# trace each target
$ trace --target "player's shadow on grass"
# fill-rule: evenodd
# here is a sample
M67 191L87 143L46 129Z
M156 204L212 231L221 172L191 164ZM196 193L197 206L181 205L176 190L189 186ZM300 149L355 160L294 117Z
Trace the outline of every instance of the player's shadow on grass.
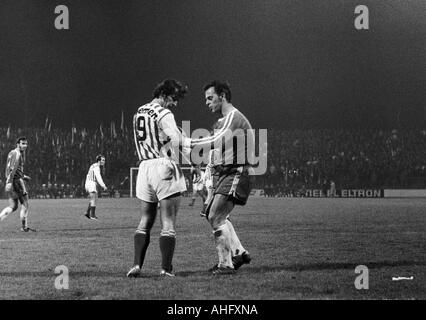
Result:
M288 265L270 266L244 266L235 274L242 273L259 273L272 272L289 271L294 272L307 271L330 270L348 269L353 270L360 263L348 262L329 263L327 262L321 262L317 263L305 264L300 263ZM385 267L414 266L426 266L426 261L412 261L403 260L399 261L384 261L361 263L371 269L377 269ZM175 276L186 277L196 275L209 274L210 272L206 270L188 271L177 272Z
M134 230L136 226L123 226L119 227L99 227L89 228L91 227L83 228L79 228L59 229L40 229L36 231L40 232L72 232L91 231L95 231L114 230Z
M330 262L318 262L320 263L304 264L295 264L287 266L282 266L283 270L292 271L303 271L328 270L351 269L355 269L360 263L348 262L340 262L336 263ZM403 260L399 261L386 261L370 262L362 263L361 264L366 266L370 269L377 269L385 267L411 266L418 265L426 266L426 261L414 261Z
M276 266L244 266L235 274L246 274L272 272L289 271L293 272L308 271L331 270L347 269L354 270L358 264L353 262L331 263L322 263L282 265ZM126 270L120 271L111 271L90 270L86 271L69 271L69 277L104 277L125 278ZM385 267L414 266L426 266L426 261L409 261L403 260L401 261L391 261L371 262L363 263L370 269L377 269ZM52 268L45 271L27 272L0 272L0 277L53 277L57 276ZM211 273L207 270L195 270L191 271L180 271L176 272L176 277L185 277L211 275ZM162 278L157 274L149 271L142 276L144 278Z
M126 270L120 271L108 271L93 270L89 271L81 271L69 272L69 278L76 277L74 278L83 277L114 277L126 278ZM43 277L54 278L58 276L53 269L48 269L50 270L43 271L25 272L27 271L21 272L0 272L0 277Z

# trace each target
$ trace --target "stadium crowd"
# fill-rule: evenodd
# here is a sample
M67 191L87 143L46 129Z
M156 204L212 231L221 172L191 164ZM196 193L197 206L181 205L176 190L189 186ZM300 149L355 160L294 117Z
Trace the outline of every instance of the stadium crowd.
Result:
M426 187L426 131L418 129L392 130L370 130L364 129L355 131L347 130L295 130L291 131L275 130L268 130L268 173L258 179L258 187L263 186L266 194L272 194L294 195L306 189L329 189L332 183L337 188L353 189L382 188L399 188Z
M426 130L416 129L386 130L291 130L269 129L267 148L268 164L266 174L254 177L253 188L264 188L266 196L283 196L303 194L305 189L324 189L333 184L338 188L395 188L426 187ZM43 197L84 196L83 185L88 168L98 154L105 154L107 161L103 174L112 196L115 190L129 190L129 168L137 166L137 158L132 133L127 128L117 130L112 125L111 128L91 130L73 128L69 129L31 128L22 129L0 128L0 167L4 168L8 152L13 149L16 138L24 134L29 140L29 147L26 153L25 172L33 178L29 185L31 197ZM0 188L4 190L4 169L0 177Z

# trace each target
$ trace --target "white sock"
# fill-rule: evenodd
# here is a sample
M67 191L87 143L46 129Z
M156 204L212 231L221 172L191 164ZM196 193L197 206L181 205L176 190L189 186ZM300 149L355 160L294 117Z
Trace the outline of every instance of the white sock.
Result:
M218 253L219 258L219 262L218 267L229 267L233 268L232 258L232 254L230 246L230 231L226 223L217 228L214 232L215 236L216 246Z
M232 256L240 255L247 250L243 247L239 239L231 222L227 219L226 218L226 223L230 232L230 245L232 253Z
M25 228L29 227L28 226L28 222L27 220L28 214L28 210L27 210L23 207L22 206L20 213L20 217L21 221L25 223ZM24 227L24 224L23 225Z

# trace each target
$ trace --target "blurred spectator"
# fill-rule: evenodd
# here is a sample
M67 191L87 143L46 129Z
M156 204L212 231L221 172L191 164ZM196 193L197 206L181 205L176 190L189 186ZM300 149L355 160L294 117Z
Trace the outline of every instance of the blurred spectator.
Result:
M426 188L426 130L416 129L381 130L377 129L351 130L287 130L268 129L268 170L264 176L254 176L252 188L263 188L267 197L282 196L302 196L307 189L331 189L352 188ZM82 186L88 168L97 154L105 154L107 161L104 174L107 184L116 186L117 190L129 189L129 168L137 166L138 161L135 151L133 138L127 129L108 132L73 128L69 130L34 128L17 129L11 128L0 128L0 194L4 191L4 170L7 154L14 145L16 138L21 135L27 136L29 140L25 170L33 179L29 184L30 195L53 198L85 196ZM334 187L329 183L333 179ZM322 185L327 180L327 186Z

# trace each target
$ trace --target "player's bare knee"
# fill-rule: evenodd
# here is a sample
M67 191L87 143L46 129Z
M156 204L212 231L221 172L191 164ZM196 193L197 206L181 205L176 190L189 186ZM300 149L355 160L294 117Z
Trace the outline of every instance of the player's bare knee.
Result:
M162 217L161 226L162 224L162 230L166 231L171 230L169 231L174 231L175 229L175 218L173 217Z
M223 218L223 215L219 214L211 214L208 219L213 229L217 229L218 228L226 222L226 219Z
M149 231L151 229L152 225L152 223L148 220L143 219L139 224L137 228L137 230L142 231Z

